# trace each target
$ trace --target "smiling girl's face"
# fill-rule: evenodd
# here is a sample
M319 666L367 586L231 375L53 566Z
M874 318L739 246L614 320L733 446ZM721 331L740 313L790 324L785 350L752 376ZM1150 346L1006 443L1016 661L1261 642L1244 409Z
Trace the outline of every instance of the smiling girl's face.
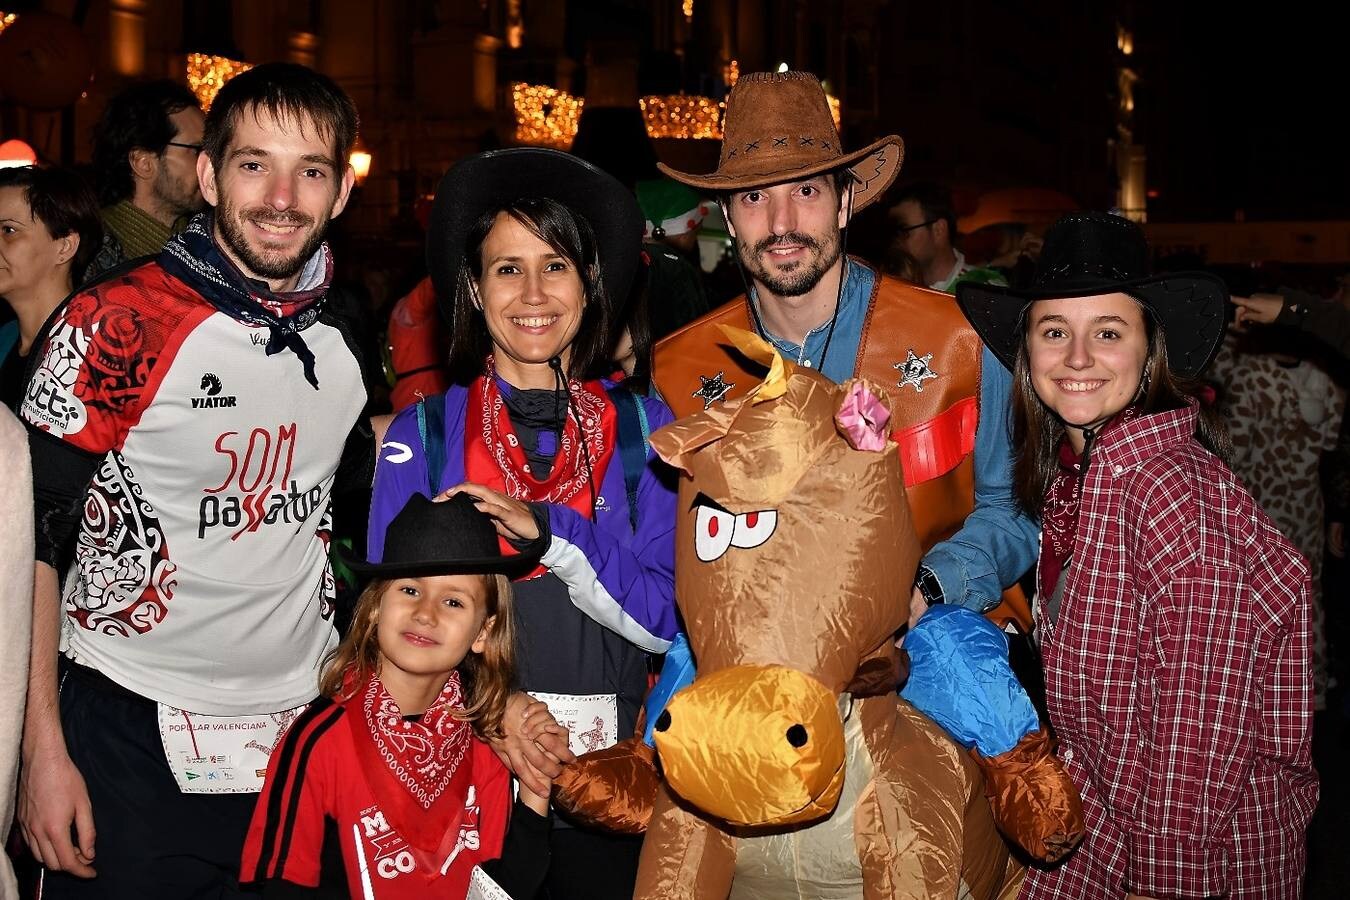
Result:
M1130 404L1137 397L1148 352L1147 329L1142 308L1133 298L1122 292L1083 298L1061 298L1035 301L1028 310L1027 352L1032 386L1039 399L1067 424L1070 441L1076 451L1082 451L1085 429L1097 429Z

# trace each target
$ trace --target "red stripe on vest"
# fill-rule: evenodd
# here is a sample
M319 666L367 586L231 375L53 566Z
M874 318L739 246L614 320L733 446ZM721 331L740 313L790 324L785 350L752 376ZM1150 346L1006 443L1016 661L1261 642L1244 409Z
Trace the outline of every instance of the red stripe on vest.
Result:
M960 401L931 419L894 432L891 437L898 443L906 488L941 476L954 469L974 448L978 411L977 398L970 397Z

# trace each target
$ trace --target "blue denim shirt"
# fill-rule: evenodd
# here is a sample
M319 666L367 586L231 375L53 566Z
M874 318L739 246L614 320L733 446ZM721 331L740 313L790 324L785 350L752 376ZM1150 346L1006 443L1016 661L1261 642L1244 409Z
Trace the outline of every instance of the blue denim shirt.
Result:
M1033 565L1038 548L1038 525L1024 514L1013 492L1010 406L1011 375L988 349L984 347L981 366L980 413L974 447L975 507L958 533L934 546L920 563L933 573L942 587L944 602L983 612L998 605L1003 589L1012 584ZM820 359L830 330L828 321L805 336L804 348L766 332L766 336L786 358L816 367L831 380L840 384L853 375L875 274L868 268L849 260L838 316L822 369Z

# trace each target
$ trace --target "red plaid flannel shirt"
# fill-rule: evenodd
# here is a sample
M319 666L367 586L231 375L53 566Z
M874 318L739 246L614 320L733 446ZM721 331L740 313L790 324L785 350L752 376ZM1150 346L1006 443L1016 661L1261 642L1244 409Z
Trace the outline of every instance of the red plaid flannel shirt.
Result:
M1195 407L1136 418L1106 431L1091 456L1082 491L1079 523L1057 623L1045 621L1045 590L1038 605L1050 717L1059 737L1061 758L1082 795L1088 837L1066 863L1049 871L1031 870L1020 898L1111 900L1130 892L1156 898L1298 898L1305 864L1305 830L1317 801L1317 780L1311 762L1310 596L1306 562L1265 516L1230 470L1194 440Z

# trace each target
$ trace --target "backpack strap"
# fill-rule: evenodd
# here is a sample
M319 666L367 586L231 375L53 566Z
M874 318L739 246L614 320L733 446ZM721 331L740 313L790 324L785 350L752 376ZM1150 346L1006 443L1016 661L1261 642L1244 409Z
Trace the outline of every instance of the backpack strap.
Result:
M638 520L638 508L637 497L640 481L647 462L647 449L650 430L645 409L640 397L620 384L606 389L608 394L616 409L618 428L618 448L623 468L631 528L636 532Z
M16 346L20 337L18 323L16 320L0 325L0 360L5 359Z
M432 499L442 490L441 482L445 465L445 395L437 395L430 398L424 398L416 404L418 427L427 468L428 482Z

